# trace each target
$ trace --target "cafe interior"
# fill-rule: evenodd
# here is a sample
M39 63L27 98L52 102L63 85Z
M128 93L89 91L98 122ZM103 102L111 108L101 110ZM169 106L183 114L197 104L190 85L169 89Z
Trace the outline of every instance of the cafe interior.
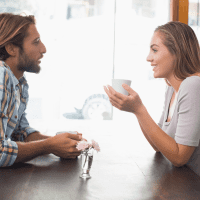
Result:
M24 163L17 163L12 166L0 169L0 200L7 200L99 200L158 200L162 199L187 200L200 200L200 174L187 166L176 167L161 153L156 153L145 138L136 117L133 113L122 111L112 106L104 89L105 85L112 85L112 79L125 79L131 81L131 88L139 94L144 104L154 121L158 123L161 116L165 99L166 83L162 78L155 79L151 65L146 59L149 52L150 42L155 28L170 21L179 21L188 25L193 29L200 42L200 0L194 0L17 0L2 0L0 4L0 12L22 13L35 16L37 29L47 50L41 63L41 72L37 74L25 73L29 86L29 101L26 113L30 126L46 135L54 136L60 132L77 131L89 141L93 140L97 141L101 152L93 151L92 160L88 169L89 176L84 178L79 175L83 169L84 155L79 156L75 159L62 159L52 154L40 156Z

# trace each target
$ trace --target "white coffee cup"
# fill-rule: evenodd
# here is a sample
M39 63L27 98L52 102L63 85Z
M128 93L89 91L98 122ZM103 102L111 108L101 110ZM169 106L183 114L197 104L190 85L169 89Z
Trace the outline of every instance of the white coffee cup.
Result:
M131 80L121 79L112 79L112 85L113 89L120 93L125 94L123 95L128 95L129 93L122 87L122 83L123 85L124 83L130 86L131 84Z
M56 135L63 133L78 134L77 133L76 131L60 131L62 132L57 132Z

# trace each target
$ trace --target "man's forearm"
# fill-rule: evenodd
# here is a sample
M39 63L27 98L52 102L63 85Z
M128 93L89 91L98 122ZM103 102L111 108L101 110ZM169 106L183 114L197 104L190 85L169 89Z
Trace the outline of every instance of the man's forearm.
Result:
M52 136L47 136L42 134L39 132L34 132L32 133L25 138L24 142L28 142L33 141L47 139L51 137Z
M38 132L34 132L31 138L31 134L26 138L26 142L16 142L18 146L18 152L17 157L15 161L15 163L20 162L25 162L30 160L38 156L52 153L53 154L60 157L65 158L75 158L80 155L80 151L78 150L77 150L76 146L79 141L81 141L82 137L81 135L75 134L65 133L54 136L55 137L44 136ZM35 140L36 141L31 141L31 140Z
M25 162L30 160L38 156L47 154L51 153L50 151L50 147L48 139L46 139L44 140L32 141L28 142L17 142L18 148L18 153L17 157L15 161L15 163L20 162Z

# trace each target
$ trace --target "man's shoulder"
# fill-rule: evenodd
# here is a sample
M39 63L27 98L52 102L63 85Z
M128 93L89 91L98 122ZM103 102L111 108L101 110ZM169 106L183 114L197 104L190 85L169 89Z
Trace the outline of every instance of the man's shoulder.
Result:
M0 81L2 84L5 80L5 79L9 80L9 83L11 81L12 83L12 74L10 70L10 69L7 68L5 62L1 61L0 62Z
M4 70L5 71L7 69L5 65L5 62L0 60L0 70L3 71Z
M0 80L4 79L6 72L8 75L9 71L6 67L4 62L2 61L0 61Z

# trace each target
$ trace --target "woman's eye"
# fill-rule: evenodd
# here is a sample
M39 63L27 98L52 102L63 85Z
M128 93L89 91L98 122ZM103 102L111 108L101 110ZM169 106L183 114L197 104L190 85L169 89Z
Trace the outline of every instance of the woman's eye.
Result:
M154 53L158 51L156 49L152 49Z

